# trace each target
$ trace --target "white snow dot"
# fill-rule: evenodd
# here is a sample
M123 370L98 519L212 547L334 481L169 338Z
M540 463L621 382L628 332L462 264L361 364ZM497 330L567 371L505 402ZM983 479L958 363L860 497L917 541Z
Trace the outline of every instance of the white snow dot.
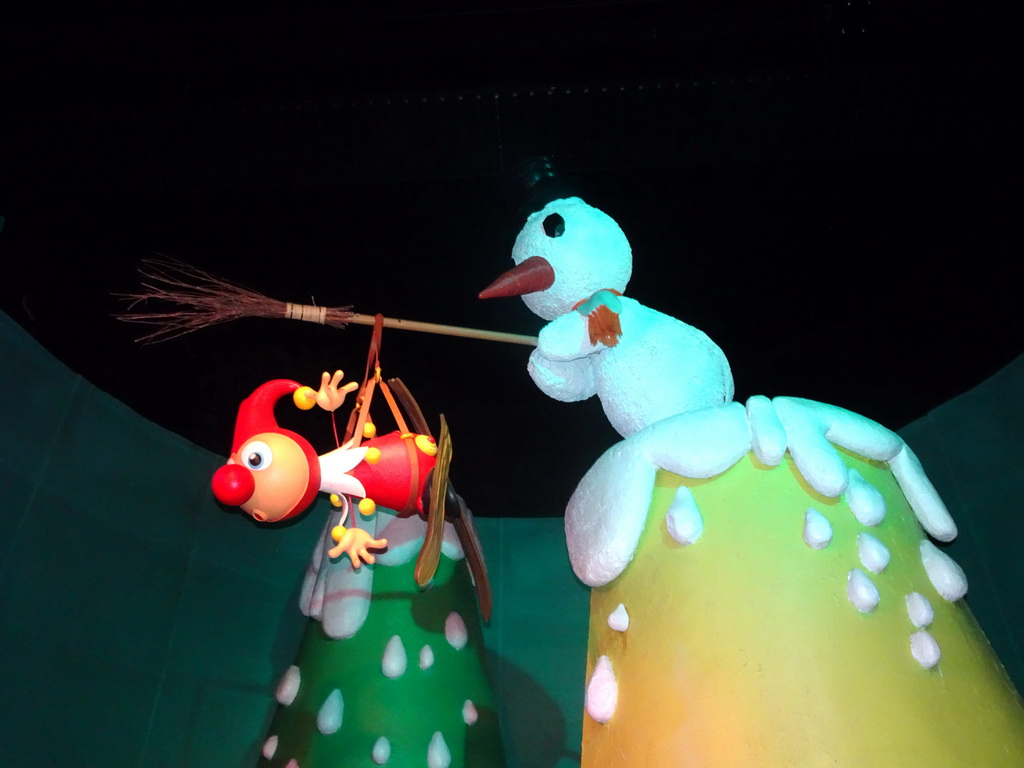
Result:
M339 689L334 689L325 700L318 713L317 718L317 726L319 731L324 735L329 735L334 733L341 727L344 709L344 702L341 693Z
M616 631L623 632L627 630L629 625L629 616L624 604L620 603L609 616L607 620L609 627Z
M428 768L449 768L451 761L451 755L448 747L440 731L433 733L427 752L427 764Z
M467 699L464 704L462 710L462 715L464 722L468 725L472 725L476 723L478 719L478 712L471 700Z
M852 569L848 575L848 599L857 609L863 612L870 612L876 607L880 599L879 591L873 582L860 569Z
M382 670L384 675L389 678L394 679L399 677L405 673L407 666L407 657L405 649L401 639L398 635L394 635L388 641L385 648L382 660Z
M881 573L886 567L890 560L890 553L888 549L878 538L867 532L858 533L857 541L858 553L862 564L869 570L875 573Z
M965 573L947 554L926 539L921 542L920 549L923 565L932 584L942 597L950 601L954 601L963 597L967 591L967 581Z
M607 656L600 656L596 663L586 690L585 707L589 716L597 722L603 724L608 723L614 714L617 703L617 683L611 663Z
M450 645L457 650L464 648L468 640L468 634L466 624L460 615L456 612L451 612L448 616L445 623L445 636Z
M285 768L300 768L298 761L293 758L286 764Z
M846 492L846 501L857 520L862 524L868 526L875 526L882 522L886 513L886 507L884 497L875 487L870 484L854 469L850 469L848 475L848 486Z
M922 630L911 635L911 652L913 656L924 668L929 669L936 665L941 657L941 652L937 642L931 634Z
M675 492L675 496L666 514L666 522L669 534L679 543L683 545L690 545L694 543L701 537L703 530L703 521L691 492L686 486L679 486Z
M829 521L819 512L812 508L808 508L804 516L803 537L806 544L813 549L818 550L828 547L833 535L833 530Z
M262 754L265 759L270 760L273 758L278 746L278 735L271 735L265 742L262 749Z
M419 656L419 665L422 670L426 670L432 667L435 659L433 651L429 645L424 645L421 650Z
M301 675L298 666L292 665L286 671L281 680L276 691L276 698L279 703L284 706L290 705L294 700L300 687Z
M908 615L914 626L920 629L924 629L930 625L934 619L934 609L926 597L916 592L912 592L906 596L906 603Z
M390 757L391 749L389 740L385 737L381 736L376 741L372 749L371 756L375 764L379 765L383 765L387 763Z

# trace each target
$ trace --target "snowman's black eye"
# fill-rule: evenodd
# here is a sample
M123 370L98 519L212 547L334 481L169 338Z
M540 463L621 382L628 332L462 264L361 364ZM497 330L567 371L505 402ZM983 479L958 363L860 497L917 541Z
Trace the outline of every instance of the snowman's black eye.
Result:
M554 238L562 236L565 230L565 223L563 217L557 213L548 215L543 222L543 226L545 233L548 237Z

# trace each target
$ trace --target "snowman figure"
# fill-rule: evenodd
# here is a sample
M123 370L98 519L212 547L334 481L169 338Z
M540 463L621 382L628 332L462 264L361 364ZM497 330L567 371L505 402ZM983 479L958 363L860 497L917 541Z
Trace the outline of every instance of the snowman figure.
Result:
M544 394L563 402L581 401L597 394L612 426L624 437L668 416L730 401L734 390L729 364L720 348L703 332L623 295L631 274L632 254L628 240L614 219L576 197L552 201L529 217L514 244L512 256L516 266L479 294L481 298L520 296L533 312L549 322L540 333L537 349L531 354L528 370L531 377Z

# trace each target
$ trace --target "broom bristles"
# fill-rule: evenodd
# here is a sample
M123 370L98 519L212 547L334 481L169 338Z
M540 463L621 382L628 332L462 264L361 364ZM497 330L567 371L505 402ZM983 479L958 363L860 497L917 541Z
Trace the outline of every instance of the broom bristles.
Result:
M118 295L128 302L128 312L117 315L118 320L159 326L156 330L137 338L139 343L152 343L168 340L205 328L246 317L258 317L282 319L288 316L288 303L268 297L248 288L172 258L143 259L139 272L142 276L141 291ZM350 307L325 308L323 314L323 324L344 329L352 313ZM153 312L130 311L151 301L175 305L179 309Z

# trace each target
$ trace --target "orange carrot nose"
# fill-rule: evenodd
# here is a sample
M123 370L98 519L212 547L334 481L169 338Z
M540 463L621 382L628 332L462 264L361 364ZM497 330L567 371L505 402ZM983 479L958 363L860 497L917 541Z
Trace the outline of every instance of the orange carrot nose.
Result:
M544 290L550 287L555 282L555 273L549 262L541 256L531 256L500 276L489 286L479 293L479 298L484 299L490 298L518 296Z
M212 479L212 489L216 499L222 503L231 506L239 506L249 500L255 491L255 480L252 473L247 469L238 464L226 464L217 470Z

